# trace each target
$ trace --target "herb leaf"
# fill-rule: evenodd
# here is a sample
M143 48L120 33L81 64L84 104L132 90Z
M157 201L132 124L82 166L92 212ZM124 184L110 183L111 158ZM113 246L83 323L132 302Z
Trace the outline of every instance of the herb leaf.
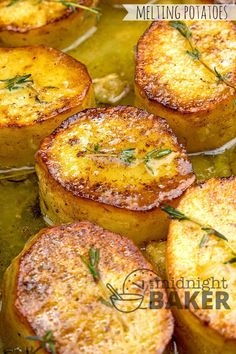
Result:
M183 220L191 220L181 212L176 209L173 207L169 205L164 205L160 207L161 209L162 210L167 213L170 217L171 219L180 220L180 221Z
M137 149L133 148L128 148L130 149L123 150L120 154L120 160L125 163L127 164L131 164L135 159L135 150Z
M11 0L7 5L7 7L9 7L13 5L18 2L20 1L18 0Z
M230 74L228 73L224 75L222 75L215 66L213 70L202 58L202 54L194 44L193 40L192 39L192 33L187 25L182 21L170 21L170 26L176 29L187 41L189 45L191 50L187 50L186 53L191 56L193 60L197 60L210 72L217 78L219 82L222 82L229 87L234 88L232 89L236 90L236 87L229 81L228 80Z
M19 89L24 87L28 85L25 84L32 83L33 83L33 80L28 78L32 77L31 76L31 74L26 74L22 75L17 75L14 77L9 79L1 80L0 81L1 82L5 83L5 88L9 90L10 91Z
M153 150L146 154L146 156L144 158L144 163L146 167L151 173L153 176L154 174L154 172L151 166L150 165L151 160L159 159L172 153L172 150L168 149L163 150L153 149Z
M231 264L236 263L236 257L234 257L230 259L227 261L223 263L225 264Z
M149 152L148 152L144 158L139 158L135 155L136 149L137 148L129 148L124 150L120 152L113 152L109 154L108 152L104 151L101 150L99 144L95 144L93 148L94 149L85 148L85 151L81 153L80 151L77 155L78 157L82 155L86 152L90 152L91 154L89 155L103 158L108 157L113 157L118 159L124 163L128 165L132 164L135 160L144 163L147 170L151 172L152 175L154 175L154 171L153 170L149 164L151 160L155 159L159 159L172 153L172 150L168 149L160 150L156 149L156 148Z
M145 157L145 159L146 161L152 159L158 159L168 155L173 151L169 149L162 150L154 149L148 153L147 154Z
M191 51L188 50L186 51L189 56L190 56L195 60L199 60L201 58L201 54L197 48L195 48Z
M41 349L45 349L49 348L52 354L56 354L55 341L55 339L52 331L48 330L50 331L46 331L45 335L41 337L39 336L30 336L26 337L26 339L34 341L38 341L40 342L40 346L33 352L35 353Z
M73 11L74 12L76 12L76 8L82 9L83 10L88 11L97 15L98 16L102 15L101 14L100 10L97 8L93 8L79 4L78 3L73 1L59 0L45 0L45 2L55 2L60 3L66 7L67 7ZM7 7L9 7L22 0L12 0L8 3ZM43 0L39 0L39 2L43 2Z
M207 234L205 234L202 238L200 244L199 243L199 248L203 248L207 243L209 239L209 235Z
M99 152L100 150L100 146L97 142L94 146L94 152Z
M233 86L227 82L229 81L227 81L230 75L229 73L228 73L224 75L223 75L218 71L216 67L214 67L215 76L217 77L219 81L221 81L225 83L231 87Z
M222 234L216 230L212 228L208 227L202 227L202 230L206 231L208 235L212 235L210 234L217 236L219 238L224 240L228 242L228 239Z
M57 0L53 2L58 2L72 10L75 13L77 8L87 11L91 12L97 15L97 16L101 14L99 9L95 8L91 8L77 3L72 1L61 0Z
M94 281L98 281L100 278L98 270L98 265L100 257L100 250L95 248L91 247L89 251L89 261L85 256L81 255L80 256L80 257L83 262L88 268L94 279Z
M189 38L193 35L192 34L188 26L182 21L170 21L170 26L174 28L179 31L181 35L188 39Z

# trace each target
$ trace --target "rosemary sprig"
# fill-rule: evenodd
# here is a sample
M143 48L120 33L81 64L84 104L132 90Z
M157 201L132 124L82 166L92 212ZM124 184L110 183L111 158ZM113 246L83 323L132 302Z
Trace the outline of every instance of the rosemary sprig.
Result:
M182 221L183 220L187 220L192 222L196 224L201 227L201 229L207 233L209 235L215 235L215 236L228 242L228 239L221 233L210 226L206 226L202 224L198 221L188 216L187 216L175 208L169 205L162 205L160 208L169 215L171 219Z
M18 74L14 77L9 79L0 80L0 82L1 82L5 84L4 88L10 91L10 92L16 90L26 88L30 89L34 93L35 101L41 104L42 103L49 103L41 100L39 96L40 94L33 86L34 82L32 78L32 74L30 74L18 75ZM54 88L55 89L56 87L51 86L47 86L44 88L50 89Z
M192 38L192 33L189 27L182 21L170 21L170 26L178 31L187 41L191 49L186 51L186 53L194 59L192 60L196 60L198 61L209 71L218 79L218 82L222 82L228 86L236 90L236 87L229 82L228 79L230 75L228 72L226 75L223 75L218 71L216 67L212 68L205 62L200 51L194 44Z
M185 214L173 207L169 205L162 205L160 208L169 215L171 219L176 220L182 221L185 220L192 222L199 226L202 230L206 232L206 233L202 238L199 247L202 248L205 246L209 239L209 236L213 235L222 240L225 241L229 249L230 249L234 256L236 255L236 251L232 248L228 241L229 241L227 237L215 229L213 227L204 225L200 222L190 217L185 215ZM229 263L234 263L233 261ZM236 261L236 257L235 257L235 259Z
M206 231L208 235L213 235L217 236L217 237L222 239L228 242L228 240L223 234L212 228L208 227L202 227L202 230Z
M97 282L100 278L99 272L98 269L98 265L100 257L100 250L93 247L92 246L89 250L89 260L85 257L86 256L80 255L80 257L83 262L87 267L92 275L95 282Z
M128 148L130 149L123 150L120 154L120 160L125 163L127 164L131 164L136 159L135 157L135 153L136 149L134 148Z
M9 7L20 1L21 0L11 0L7 5L7 7Z
M202 238L200 244L199 243L199 248L201 248L205 247L205 246L207 243L209 239L209 235L207 234L205 234Z
M169 205L164 205L160 207L162 208L161 209L169 215L171 219L178 220L189 220L191 219L181 212L173 207Z
M29 336L25 338L32 341L36 341L40 342L40 343L39 347L35 350L32 352L34 353L38 352L41 349L49 349L52 354L56 354L55 339L52 331L49 330L48 332L47 330L43 337L39 336Z
M1 80L0 81L1 82L5 84L5 88L11 91L19 89L24 88L30 83L31 85L33 82L33 80L29 78L31 78L31 74L26 74L22 75L17 75L14 77L9 79Z
M53 0L53 2L57 2L60 3L66 7L67 7L74 12L76 12L76 9L81 9L92 13L97 15L98 16L102 15L101 14L100 10L97 8L92 8L85 6L81 4L75 3L77 2L62 0Z
M49 2L60 3L64 6L68 8L74 12L76 12L76 9L81 9L92 13L97 15L98 17L102 14L101 13L100 9L92 7L91 8L87 6L83 5L73 1L61 0L39 0L40 3L45 2ZM20 1L23 1L21 0L11 0L7 5L7 7L13 6L14 5Z
M225 264L231 264L236 263L236 257L234 257L230 259L227 261L223 263Z
M85 257L80 255L80 257L84 264L85 264L92 275L95 282L99 287L101 292L103 296L100 297L99 300L101 303L107 307L112 308L114 309L112 304L109 300L105 300L110 298L108 292L107 294L107 289L99 273L98 266L100 258L100 250L93 247L92 246L89 250L89 260ZM128 330L127 329L127 326L118 312L116 312L116 315L124 331Z
M145 166L149 173L150 171L153 176L154 172L150 165L153 160L156 160L166 156L172 153L172 150L168 149L159 150L157 149L156 148L149 152L143 157L145 158L140 158L136 156L136 149L134 148L129 148L125 149L120 152L116 152L108 153L106 151L102 151L99 144L95 144L93 148L93 149L86 148L84 152L79 152L77 155L78 157L85 154L86 152L90 152L85 156L93 156L99 158L115 158L119 159L122 163L129 165L130 165L136 162L140 163L144 163Z
M153 150L146 154L145 158L144 156L144 161L145 167L146 167L148 171L150 171L152 175L154 175L154 171L150 165L150 164L152 161L153 160L159 159L168 155L173 151L169 149L166 149L162 150L154 149Z

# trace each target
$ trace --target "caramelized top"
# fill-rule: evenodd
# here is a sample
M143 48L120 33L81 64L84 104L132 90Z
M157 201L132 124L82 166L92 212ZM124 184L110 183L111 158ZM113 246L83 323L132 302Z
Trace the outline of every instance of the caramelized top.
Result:
M172 200L181 195L186 188L193 183L194 179L191 165L185 152L163 119L159 118L133 107L117 107L102 109L90 109L80 113L68 119L50 136L44 140L36 158L39 164L47 168L52 178L76 196L89 199L123 208L134 210L148 210L158 206L162 202Z

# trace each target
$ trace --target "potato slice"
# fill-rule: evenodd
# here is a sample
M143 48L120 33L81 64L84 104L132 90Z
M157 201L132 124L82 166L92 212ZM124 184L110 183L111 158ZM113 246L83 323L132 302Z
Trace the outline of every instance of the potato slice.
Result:
M235 319L236 297L236 273L232 250L236 248L236 177L225 179L213 179L189 189L181 200L177 210L203 225L213 228L222 234L218 236L209 231L203 231L202 227L193 222L186 220L171 222L168 236L167 257L169 279L173 279L177 292L183 306L185 293L189 291L191 295L196 291L200 292L196 299L199 309L191 305L189 310L175 309L174 313L178 321L177 330L179 340L186 353L193 354L197 353L220 354L232 354L236 352L236 328ZM212 292L206 305L214 307L211 310L201 303L204 298L204 291L197 288L202 286L205 280L205 295L207 291ZM175 283L183 278L187 287L186 281L191 280L195 281L196 289L192 289L193 283L184 290L181 283ZM225 309L224 305L219 303L219 296L228 298L227 303L231 309ZM216 309L216 298L221 308ZM222 235L226 237L228 241L222 239ZM220 295L221 290L224 294Z
M96 21L96 13L77 8L74 9L69 6L65 6L71 1L51 0L44 0L40 1L28 0L2 0L0 3L0 45L6 47L15 47L29 45L45 45L60 49L64 49L88 30ZM99 2L96 0L83 0L78 2L81 5L91 9ZM72 2L77 2L72 0Z
M229 21L188 21L184 22L192 34L191 39L193 46L197 46L202 60L211 68L212 72L207 69L201 62L188 53L192 50L187 39L171 26L171 22L154 22L139 40L137 48L136 61L136 73L135 77L137 100L138 106L145 107L148 111L166 118L177 136L186 147L188 151L193 152L217 148L236 136L236 114L235 95L236 86L236 28L234 23ZM235 87L230 87L217 77L217 73L226 79L229 84Z
M50 133L67 117L95 103L94 98L91 79L85 66L71 57L57 50L39 46L37 47L27 47L7 49L5 48L0 48L0 161L0 167L13 167L33 164L34 160L34 154L38 148L41 140Z
M112 108L103 108L87 110L68 119L50 136L44 140L36 156L36 169L39 180L42 212L51 220L56 223L86 220L96 223L109 230L129 237L138 243L148 239L162 238L166 236L169 220L159 208L160 203L166 201L173 201L183 193L194 181L191 165L185 152L178 144L176 139L164 120L132 107L118 107Z
M171 338L173 327L172 317L170 311L164 308L157 311L146 308L135 308L140 304L138 287L132 287L132 293L138 297L138 302L123 303L124 309L130 311L134 308L133 312L126 313L117 311L113 306L110 299L111 294L106 287L107 283L111 284L124 297L123 285L127 276L138 268L147 270L140 276L135 281L148 281L148 271L153 269L130 240L104 230L99 227L87 222L76 223L43 230L28 242L21 254L13 261L6 273L4 282L2 320L4 324L3 333L4 341L9 349L15 347L26 348L32 346L35 350L39 344L25 339L25 337L35 335L42 336L49 330L53 333L57 353L92 353L162 353ZM90 251L99 256L95 267L99 279L94 278L81 256L89 260ZM160 290L165 304L166 298L164 290ZM150 289L145 292L145 298L150 297ZM40 353L46 353L43 349Z

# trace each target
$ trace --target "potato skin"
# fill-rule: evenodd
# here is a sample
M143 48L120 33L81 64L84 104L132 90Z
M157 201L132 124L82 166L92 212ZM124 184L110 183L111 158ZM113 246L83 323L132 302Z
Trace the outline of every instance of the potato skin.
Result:
M176 29L172 28L169 22L159 21L153 23L140 39L137 46L136 59L135 88L138 106L166 119L181 142L185 145L188 152L194 152L213 149L219 147L235 137L236 133L236 121L235 90L224 84L217 82L217 78L200 63L192 58L186 53L189 48L187 42ZM236 87L236 79L235 52L231 48L236 39L236 28L234 22L226 21L185 21L191 30L193 39L201 53L203 58L209 65L225 75L230 72L230 83Z
M0 70L1 78L5 79L9 79L19 75L31 74L31 77L34 82L33 86L42 98L40 103L36 100L34 91L27 87L20 89L11 91L2 88L0 96L1 100L0 109L1 116L0 121L0 168L19 167L34 164L34 155L42 139L49 134L65 119L70 115L94 104L94 98L92 82L85 66L71 57L55 49L38 46L36 47L8 48L0 48ZM5 86L1 82L1 88ZM21 104L24 99L24 105Z
M35 3L31 0L26 0L29 4L18 2L9 7L6 7L9 1L5 0L0 3L0 15L2 20L0 20L0 45L3 47L16 47L36 45L44 45L59 49L64 49L67 47L83 34L96 23L96 15L84 10L79 10L75 12L68 8L60 4L51 3L39 4ZM4 22L5 11L13 11L18 12L18 17L23 12L22 20L13 17L12 24L7 14L7 19ZM94 7L99 1L84 0L79 2L86 7ZM45 12L45 20L37 21L38 13L44 10ZM26 10L27 9L30 11L27 19ZM35 7L35 11L31 13L33 5ZM35 19L35 23L32 23L32 18Z
M1 329L5 346L9 348L19 347L26 348L32 345L33 349L37 349L38 343L26 340L25 337L31 335L42 335L49 329L54 333L57 354L68 353L74 354L83 353L140 353L144 352L161 354L170 340L173 330L173 321L170 310L162 309L157 311L145 310L140 310L124 314L104 305L99 299L105 295L99 283L95 282L91 274L79 256L84 255L87 259L89 250L92 246L100 251L100 257L98 265L99 274L104 284L110 283L121 292L125 277L136 269L153 269L130 240L104 230L87 222L83 222L43 230L29 241L19 256L15 258L5 274L3 292L3 304L1 316L1 322L7 330ZM126 323L126 332L122 331L122 320ZM164 290L162 290L164 301L166 301ZM148 280L144 274L143 280ZM40 350L42 354L48 351Z
M194 182L191 165L184 151L179 145L164 121L133 107L117 107L104 109L90 109L68 119L49 137L45 139L36 155L36 170L39 180L41 207L44 214L54 223L68 222L86 220L96 223L107 229L129 237L139 244L145 240L165 238L169 221L167 217L159 208L159 204L167 200L172 203ZM160 165L157 176L150 176L142 164L130 167L115 160L104 160L95 161L83 155L84 148L84 140L90 150L94 145L99 144L106 149L119 151L132 147L138 150L140 154L162 145L173 149L173 158L169 155L171 160L162 160L166 167ZM71 137L75 142L71 147L70 142ZM87 135L89 130L92 135Z
M174 307L173 312L176 319L176 332L179 344L183 351L192 354L202 353L203 354L231 354L235 353L236 347L236 331L234 319L235 299L235 273L234 264L224 264L224 262L233 257L227 246L227 242L218 239L212 235L206 247L200 248L199 244L204 233L199 227L188 221L172 221L169 229L167 247L167 266L169 279L179 280L182 276L186 279L197 279L198 276L202 280L210 278L213 276L215 280L224 278L228 287L226 290L221 285L219 289L225 291L230 295L228 302L230 310L220 309L202 309L178 310ZM235 247L236 193L236 177L231 178L213 179L205 182L189 189L181 200L178 206L178 210L195 219L200 220L203 225L210 225L227 237L232 248ZM183 305L183 289L176 289Z

